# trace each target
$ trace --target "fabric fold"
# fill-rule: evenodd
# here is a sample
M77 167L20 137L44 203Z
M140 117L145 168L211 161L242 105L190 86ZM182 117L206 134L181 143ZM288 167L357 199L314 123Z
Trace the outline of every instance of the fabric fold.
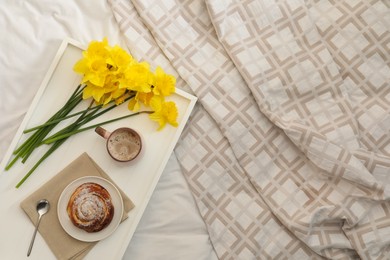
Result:
M358 132L358 119L354 114L353 107L348 97L348 84L344 81L336 63L327 47L323 42L315 24L309 14L309 10L303 2L299 5L294 6L287 1L280 1L274 4L265 4L260 1L254 1L249 5L243 5L238 2L232 4L219 12L219 4L208 0L211 16L219 34L219 38L222 42L256 98L261 110L276 125L283 129L287 135L318 167L331 174L336 173L332 169L336 167L342 168L339 172L342 177L359 185L364 185L370 188L373 193L372 199L383 199L384 188L375 179L358 158L353 155L354 150L361 147ZM247 19L238 20L230 13L239 13ZM266 13L274 13L279 15L270 16ZM254 27L262 29L254 32Z
M388 231L375 232L379 226L389 227L389 223L373 216L372 212L374 208L385 209L389 207L387 188L389 183L375 177L376 171L370 161L374 160L379 169L390 168L388 152L383 150L379 152L377 148L390 145L388 127L382 124L387 121L388 112L373 116L370 112L373 103L380 103L386 112L390 107L389 101L374 94L375 83L384 86L390 82L384 74L362 78L361 74L371 75L372 70L367 68L374 65L383 71L389 68L383 61L386 57L378 46L378 33L385 39L389 38L386 22L378 24L375 29L370 27L375 23L369 14L376 14L376 21L386 21L386 7L379 1L365 2L357 1L353 7L345 3L322 3L310 0L308 6L304 2L294 5L288 1L279 1L268 5L261 1L253 1L244 5L239 2L233 3L221 11L216 1L209 0L209 10L221 40L259 103L261 109L274 124L280 126L288 136L316 166L324 170L325 174L334 175L351 182L359 191L345 194L345 199L336 207L341 224L345 220L343 228L354 249L361 256L377 257L385 255L383 247L378 245L389 240L379 233ZM372 229L366 233L377 233L377 239L362 239L358 242L355 238L361 229L359 223L365 223L369 220ZM374 129L386 129L375 134L382 142L376 142L375 153L366 144ZM245 19L237 21L231 13L240 13ZM352 59L360 67L350 66L347 62ZM356 102L357 95L365 98L365 102ZM350 186L343 183L339 188ZM329 212L326 217L336 216ZM255 24L258 31L251 30ZM380 82L375 82L371 77L375 77ZM274 16L266 15L270 13L278 14ZM248 61L242 58L251 56ZM362 36L361 32L369 31ZM344 21L339 25L343 16ZM248 32L245 36L242 31Z
M389 36L386 23L388 15L381 1L358 1L353 7L346 3L315 1L227 1L207 0L162 2L154 0L118 0L110 2L130 49L135 51L139 57L151 60L155 57L179 77L178 87L190 89L200 100L175 150L183 171L207 226L213 246L221 259L287 258L374 259L388 255L389 206L385 175L388 171L389 127L386 123L389 107L387 98L389 79L385 72L389 57L381 51L375 52L376 44L385 49ZM364 54L359 60L344 43L345 52L338 48L343 36L349 39L361 39L362 34L373 42L367 50L366 57L374 57L375 62L366 60ZM384 92L377 105L364 89L370 78ZM381 64L385 69L378 74L368 70L370 64ZM347 67L343 55L354 57L354 67ZM348 73L355 73L355 78L347 78ZM141 39L149 44L139 47ZM358 105L363 99L366 103L362 108ZM278 230L277 235L271 235L270 230ZM346 19L341 26L337 19ZM370 24L365 27L360 19ZM355 90L353 83L362 87ZM374 116L373 111L381 112Z

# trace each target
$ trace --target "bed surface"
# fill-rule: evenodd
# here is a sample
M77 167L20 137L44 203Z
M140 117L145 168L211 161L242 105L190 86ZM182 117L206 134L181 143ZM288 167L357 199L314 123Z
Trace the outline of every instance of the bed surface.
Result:
M2 158L23 118L62 40L67 36L83 43L108 37L110 43L126 47L137 59L150 61L153 66L160 65L177 77L177 87L197 96L198 102L157 186L133 237L122 259L386 259L390 252L390 4L388 0L364 1L261 1L229 1L207 0L184 1L133 0L53 1L47 3L36 1L2 1L0 21L8 29L0 41L0 91L0 159Z
M1 72L0 81L0 116L0 155L2 159L35 95L58 49L65 38L72 38L85 44L92 40L100 40L106 36L112 45L117 44L126 47L124 40L109 4L105 1L53 1L49 3L37 1L3 1L0 10L0 20L2 25L6 27L7 36L0 39L1 48L0 55ZM175 155L172 155L140 222L131 242L124 254L123 259L168 259L172 258L181 259L216 259L205 225L197 210L196 205L182 174ZM33 232L33 225L30 230L26 230L27 243L20 247L27 250L30 237ZM34 247L45 246L45 242L37 237ZM39 259L39 252L33 252L30 258ZM5 237L1 237L0 244L5 245ZM4 253L3 249L0 245L0 251Z

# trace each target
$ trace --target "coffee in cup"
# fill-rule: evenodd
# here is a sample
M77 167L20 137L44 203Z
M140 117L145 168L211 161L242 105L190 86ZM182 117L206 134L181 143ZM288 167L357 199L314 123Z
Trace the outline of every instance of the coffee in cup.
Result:
M125 127L119 128L112 132L112 133L103 128L99 126L95 130L99 135L106 139L106 148L110 156L114 159L121 162L125 162L130 161L134 159L138 156L140 152L142 147L142 143L140 135L134 130L130 128Z

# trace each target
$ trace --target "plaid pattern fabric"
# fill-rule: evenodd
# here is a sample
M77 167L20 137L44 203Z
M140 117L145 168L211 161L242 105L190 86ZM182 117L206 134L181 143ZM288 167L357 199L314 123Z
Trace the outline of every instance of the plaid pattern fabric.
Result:
M198 95L199 101L175 151L208 230L217 255L222 259L386 259L390 254L390 205L389 201L390 167L390 7L388 1L322 1L318 0L296 1L241 0L223 1L213 0L169 1L147 0L110 0L112 8L133 56L158 63L178 77L178 87Z

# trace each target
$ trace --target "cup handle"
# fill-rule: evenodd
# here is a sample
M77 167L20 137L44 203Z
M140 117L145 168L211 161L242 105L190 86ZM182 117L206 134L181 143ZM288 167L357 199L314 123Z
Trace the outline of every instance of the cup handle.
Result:
M95 132L105 139L109 139L107 138L109 137L111 133L103 128L99 126L95 128Z

